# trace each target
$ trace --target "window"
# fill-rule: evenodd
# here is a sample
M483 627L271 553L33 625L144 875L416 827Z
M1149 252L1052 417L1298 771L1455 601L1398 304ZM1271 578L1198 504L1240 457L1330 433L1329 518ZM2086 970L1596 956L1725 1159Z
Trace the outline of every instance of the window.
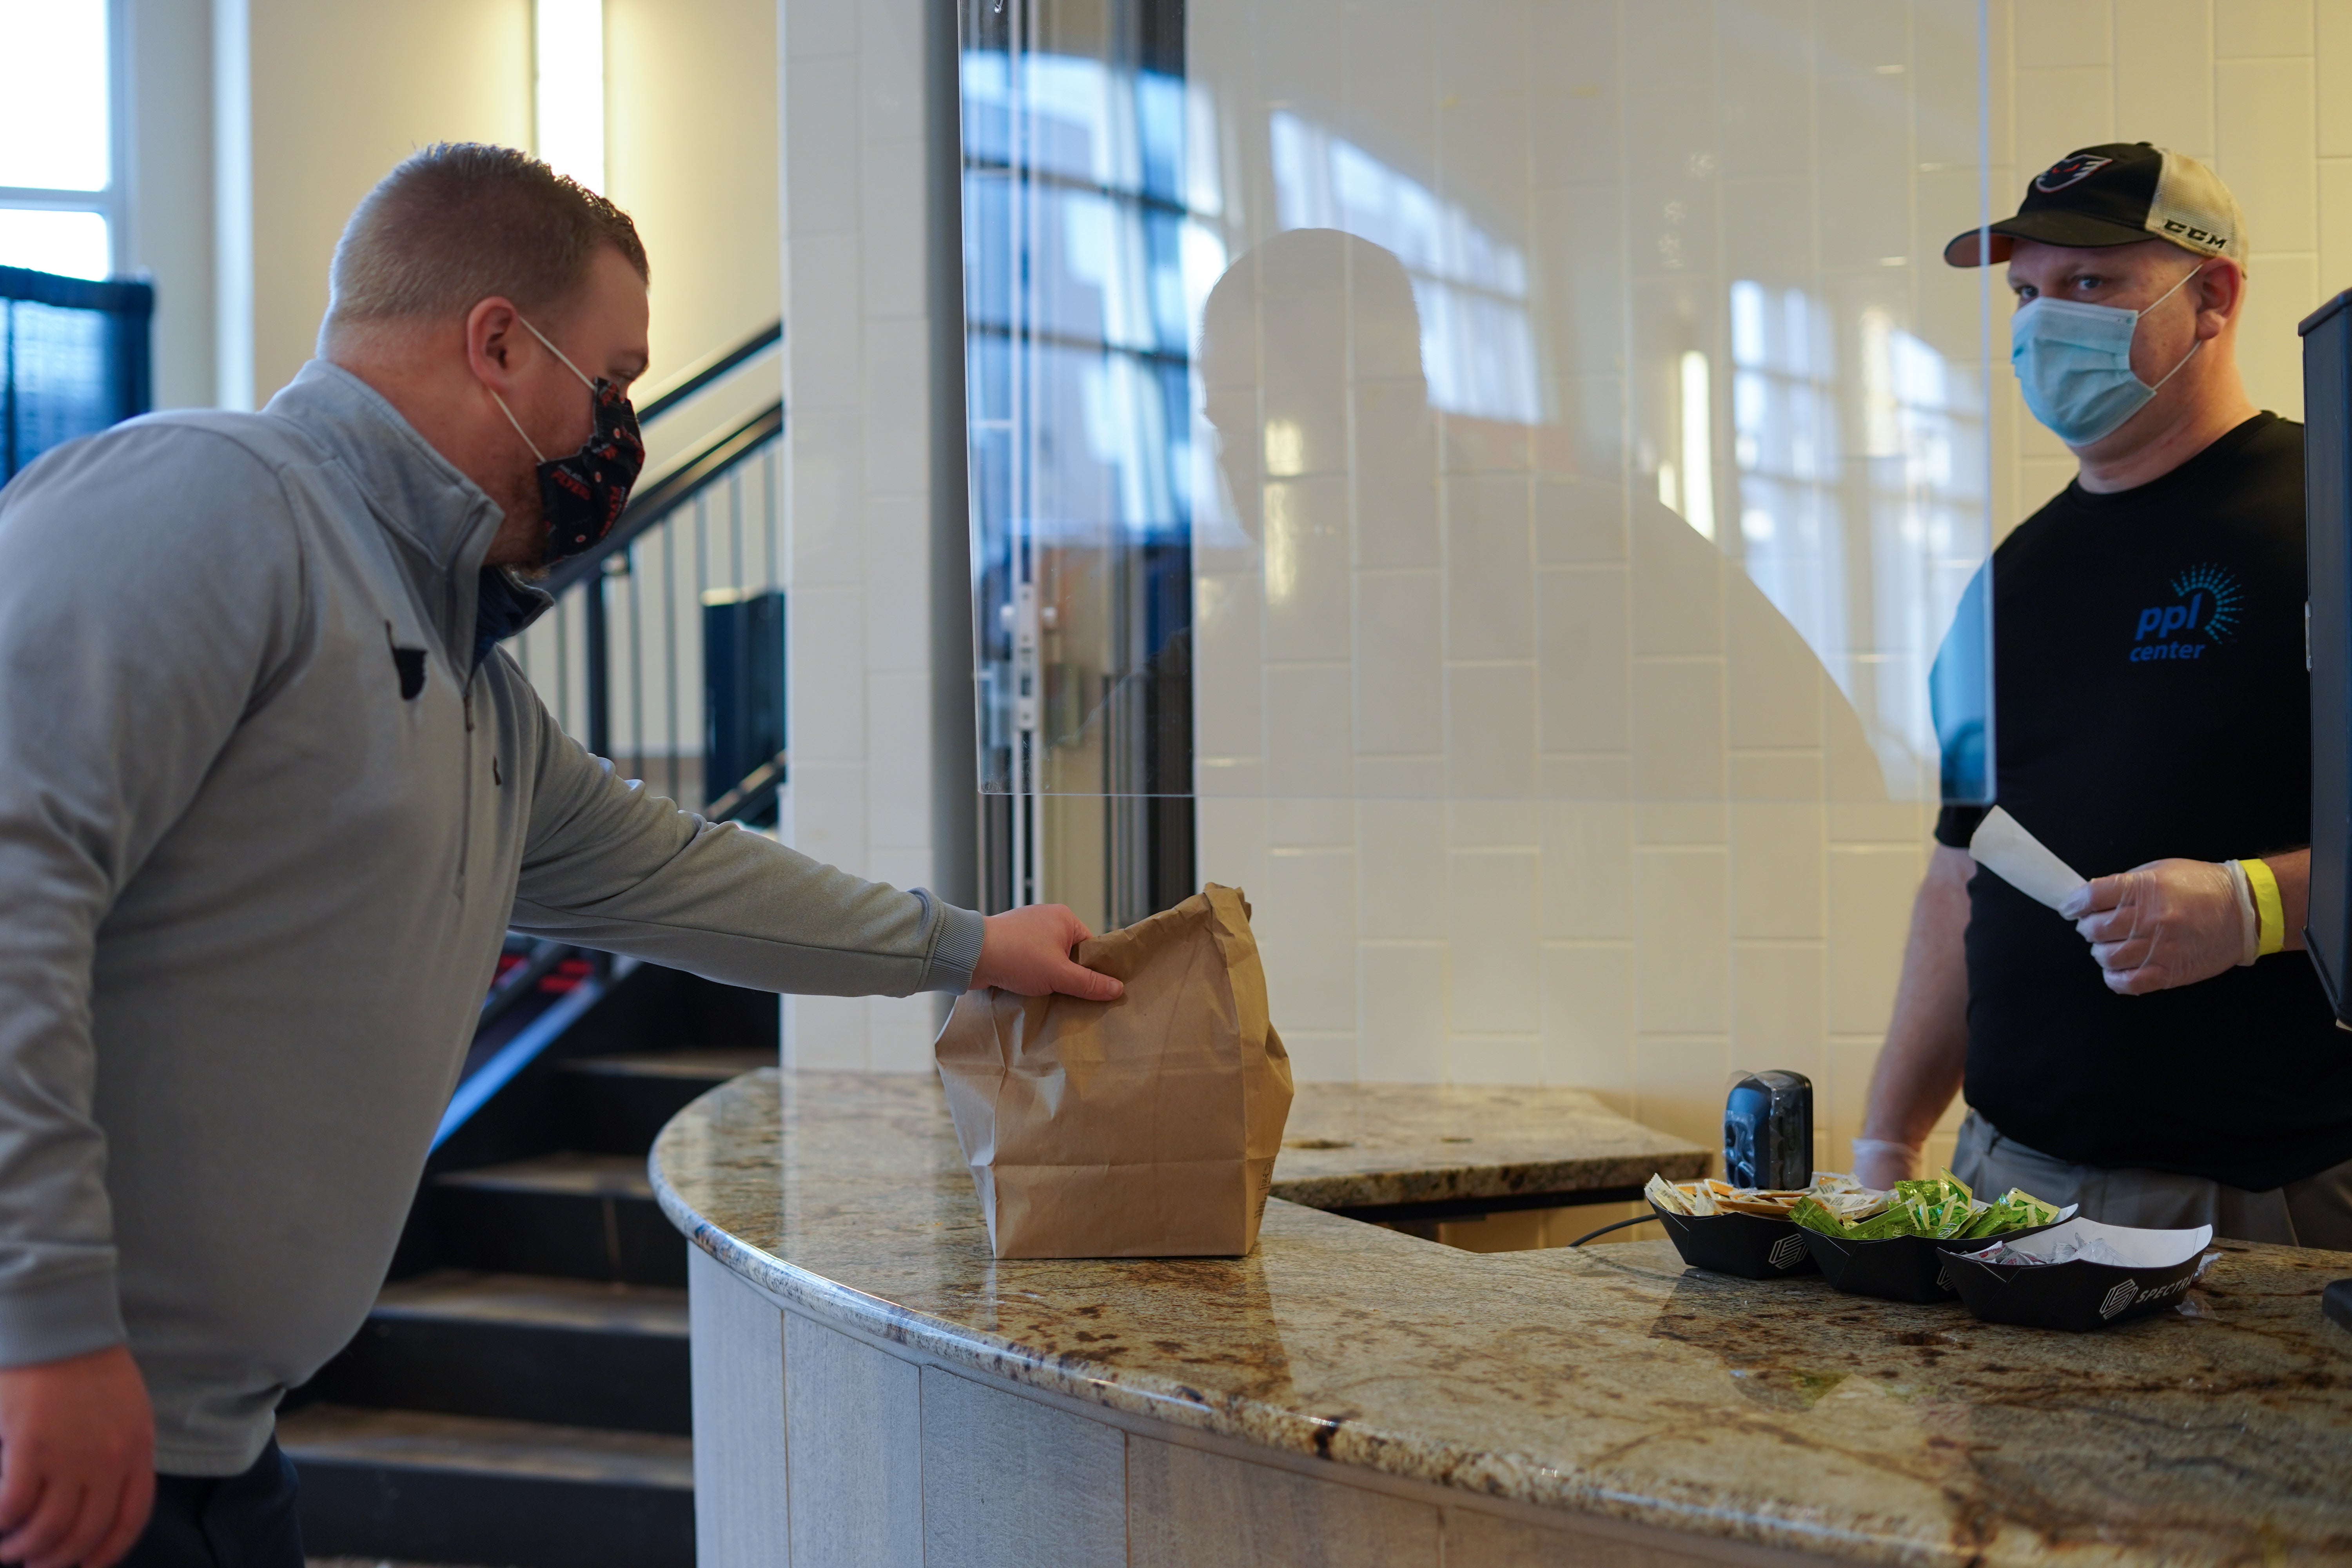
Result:
M0 0L0 36L8 41L0 54L0 265L94 280L116 271L121 190L110 51L112 26L110 0Z

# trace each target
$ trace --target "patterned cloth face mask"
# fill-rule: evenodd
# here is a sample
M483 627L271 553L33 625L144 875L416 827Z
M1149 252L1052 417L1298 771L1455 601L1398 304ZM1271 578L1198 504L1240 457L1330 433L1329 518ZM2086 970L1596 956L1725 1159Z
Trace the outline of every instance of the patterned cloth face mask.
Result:
M2201 339L2153 387L2139 380L2130 366L2130 353L2137 322L2204 270L2200 264L2143 310L2040 297L2024 304L2012 318L2012 363L2030 412L2070 447L2084 447L2112 433L2146 405L2201 346Z
M545 553L549 562L581 553L604 537L621 516L646 457L636 416L629 400L608 379L588 377L532 324L517 315L520 321L591 390L594 431L576 453L550 460L542 454L494 388L490 393L536 459L546 532Z

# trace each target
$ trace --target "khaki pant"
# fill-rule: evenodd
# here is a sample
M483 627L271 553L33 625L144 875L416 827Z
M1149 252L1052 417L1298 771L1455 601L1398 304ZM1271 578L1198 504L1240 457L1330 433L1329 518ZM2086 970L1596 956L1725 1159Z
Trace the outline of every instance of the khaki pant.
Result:
M2352 1252L2352 1161L2273 1190L2253 1192L2192 1176L2137 1168L2106 1169L2064 1162L2011 1140L1971 1110L1958 1131L1953 1173L1988 1200L2016 1187L2059 1206L2079 1203L2083 1216L2105 1223L2148 1228L2188 1228L2210 1223L2218 1237Z

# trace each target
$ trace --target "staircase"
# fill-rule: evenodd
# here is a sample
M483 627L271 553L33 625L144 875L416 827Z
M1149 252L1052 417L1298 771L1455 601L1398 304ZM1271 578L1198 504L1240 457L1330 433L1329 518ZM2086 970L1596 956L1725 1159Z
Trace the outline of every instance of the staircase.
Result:
M775 999L646 964L578 982L596 989L587 1009L436 1150L388 1282L359 1336L280 1412L279 1440L300 1473L303 1531L311 1553L499 1568L688 1568L694 1556L685 1242L657 1211L645 1167L653 1137L675 1111L712 1087L777 1058Z

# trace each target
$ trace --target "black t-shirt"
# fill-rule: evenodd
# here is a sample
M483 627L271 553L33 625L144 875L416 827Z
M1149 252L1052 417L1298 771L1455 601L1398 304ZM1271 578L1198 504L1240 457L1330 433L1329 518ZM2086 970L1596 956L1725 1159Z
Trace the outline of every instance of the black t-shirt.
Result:
M2305 592L2302 426L2263 413L2169 474L2129 491L2100 495L2070 485L2001 543L1993 557L1995 791L2000 805L2078 872L2095 878L2171 856L2217 861L2302 847L2309 842L2309 726L2304 635ZM2114 994L2073 925L1987 871L1969 881L1968 1101L2004 1133L2058 1158L2107 1168L2148 1166L2264 1191L2352 1157L2352 1035L2336 1030L2313 968L2302 952L2278 953L2197 984L2141 997ZM1982 811L1948 807L1936 830L1939 842L1964 847Z

